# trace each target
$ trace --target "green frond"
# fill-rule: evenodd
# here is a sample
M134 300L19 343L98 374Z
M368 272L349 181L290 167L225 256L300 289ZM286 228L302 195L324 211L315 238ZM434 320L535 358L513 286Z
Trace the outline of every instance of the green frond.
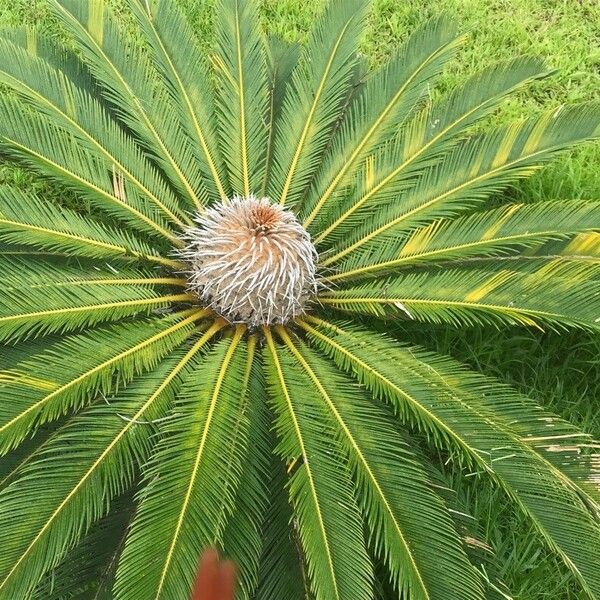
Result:
M43 449L68 423L70 416L39 427L32 437L23 441L19 446L7 454L3 456L0 462L0 491L4 489L17 478L20 471L30 462L38 456Z
M303 567L299 540L297 538L297 526L294 520L286 485L288 478L287 470L280 457L273 453L270 460L269 503L263 528L263 549L258 572L258 587L254 598L286 600L308 600L310 594Z
M262 198L266 195L272 164L276 159L273 152L273 144L276 131L276 126L281 116L288 82L299 60L301 48L299 44L291 44L275 36L269 36L267 40L267 61L269 72L270 87L268 117L267 123L268 137L265 156L265 171L261 193Z
M227 518L235 505L235 494L239 482L247 436L247 416L240 411L245 402L248 354L253 352L241 338L244 330L240 326L232 338L221 340L201 361L196 359L179 392L174 409L178 416L164 427L164 436L145 471L146 479L150 484L142 495L140 507L127 540L117 574L115 598L187 598L190 594L201 550L221 540Z
M379 334L353 326L342 326L313 319L317 327L300 322L310 339L327 354L344 370L350 372L377 397L391 404L402 420L424 431L441 446L458 453L480 473L490 477L505 490L524 514L528 516L550 548L558 554L592 598L600 592L600 527L597 522L598 504L588 492L596 476L593 462L582 461L573 470L574 438L575 428L533 406L531 402L504 385L474 373L451 359L392 342ZM583 450L589 440L580 433ZM587 481L584 485L582 473L587 464Z
M0 37L0 81L15 91L25 103L40 115L50 119L53 127L60 127L61 133L54 134L72 136L71 143L76 140L82 154L97 165L104 165L105 172L115 171L127 181L128 202L149 216L152 216L148 209L144 210L146 202L162 218L180 225L184 224L185 215L172 191L134 141L113 119L99 100L88 92L76 86L63 71L56 69L36 54L13 43L8 39ZM4 123L5 135L17 144L36 138L30 132L29 136L18 123L10 124ZM98 171L90 181L95 183L100 180ZM25 111L21 117L26 123L29 116ZM9 107L3 107L4 114L8 114ZM56 53L65 51L56 49ZM46 123L42 118L39 123Z
M230 186L236 195L246 196L259 191L263 182L265 165L265 150L267 146L268 132L266 127L269 98L269 87L265 45L259 19L259 5L257 0L218 0L219 19L217 25L215 53L213 59L217 77L218 93L216 97L216 109L219 121L220 142L222 153L227 165Z
M181 126L169 92L167 83L146 54L124 31L117 16L105 0L50 0L49 9L68 32L90 71L101 86L101 94L114 108L124 123L135 135L190 206L201 206L204 202L203 180L188 137L181 134Z
M22 245L81 257L112 259L141 259L169 266L177 266L177 262L170 259L161 257L157 250L128 231L114 228L65 208L56 206L30 192L7 186L0 186L0 241L11 244Z
M113 502L111 509L104 517L95 523L81 540L64 558L60 564L46 575L37 587L31 600L108 600L111 596L114 575L127 530L133 517L135 507L131 493L127 493Z
M177 278L157 277L151 271L129 270L118 271L113 268L90 267L88 272L83 271L80 264L76 267L59 264L49 258L0 257L0 304L0 339L13 341L33 336L37 337L91 326L98 323L119 320L123 317L148 313L170 304L169 298L179 297L185 301L185 294L181 293L186 281Z
M600 308L596 300L600 292L599 265L585 260L577 261L552 256L545 260L541 257L512 264L508 261L475 268L463 267L439 268L411 273L393 278L323 293L319 299L322 304L350 312L374 315L380 317L388 315L436 323L447 323L459 327L487 323L531 326L541 329L544 324L556 329L571 327L597 328L600 321Z
M53 288L71 288L115 285L120 286L167 286L171 288L180 289L186 286L185 279L174 277L161 277L159 273L150 269L134 269L129 267L117 269L109 263L103 264L94 264L86 261L69 263L52 255L44 256L22 254L8 256L0 255L0 281L6 290Z
M317 600L370 600L372 596L372 568L366 550L359 510L354 499L353 485L345 451L336 440L335 429L327 417L322 401L314 395L311 383L288 347L276 347L269 331L265 331L267 342L265 361L268 383L277 418L276 426L279 439L278 452L294 472L288 486L311 589Z
M50 67L65 74L68 79L79 88L93 95L99 92L93 78L78 55L70 48L58 45L52 35L40 28L33 26L23 25L12 28L3 28L0 34L0 38L25 49L30 56L39 58L46 62ZM6 70L0 72L7 74L11 74L10 70L19 66L3 63L2 67Z
M131 485L136 471L150 456L155 428L151 425L136 425L142 421L148 422L164 417L167 405L174 397L173 383L180 370L182 358L180 353L161 362L150 372L138 378L125 390L105 403L101 400L84 410L45 447L41 453L20 472L20 477L0 494L2 528L0 536L3 552L0 561L0 598L10 598L33 589L45 572L54 567L94 521L105 514L113 498L121 494Z
M426 172L437 160L461 141L465 131L479 120L490 114L507 95L526 84L547 74L546 67L541 60L530 57L521 57L510 61L496 64L471 77L446 98L422 109L405 124L392 143L383 146L375 152L357 174L354 191L339 203L333 204L320 221L310 227L310 231L315 233L317 242L321 243L335 231L334 239L338 239L356 218L371 206L380 204L386 199L394 199L408 187L419 173Z
M379 244L384 243L388 236L398 236L435 219L451 215L483 201L523 176L529 175L556 153L576 143L600 136L600 105L594 103L577 105L547 112L540 117L503 127L494 132L473 137L447 155L432 168L424 169L402 193L400 202L392 195L372 199L369 211L372 216L365 221L365 213L357 210L337 234L348 233L348 228L354 225L357 229L344 240L344 248L324 262L327 266L360 249L364 257ZM378 210L373 214L375 204Z
M430 83L442 70L463 40L457 33L454 25L447 16L443 15L430 20L415 31L394 58L368 77L363 88L348 110L327 154L324 165L320 167L301 207L301 214L306 216L303 226L309 226L318 215L323 206L328 202L335 204L351 182L355 174L355 169L383 143L396 134L402 125L420 106L430 87Z
M205 55L199 47L195 34L176 3L169 0L155 0L151 2L137 0L130 5L137 20L140 30L144 32L157 67L163 74L171 89L171 98L180 115L180 121L183 129L192 141L191 147L195 156L210 198L225 200L228 196L228 191L224 164L220 154L217 133L217 120L214 107L213 83Z
M498 261L518 259L517 251L536 249L549 240L564 240L579 232L600 230L600 203L589 201L555 201L524 204L509 204L496 209L474 213L455 219L439 219L413 230L405 237L391 238L367 258L360 256L345 261L341 271L329 277L329 281L349 280L373 273L382 273L415 265L439 264L448 261L459 262L496 257ZM574 244L568 251L565 247L559 253L566 257L580 255Z
M130 316L148 315L157 310L167 308L173 303L189 302L194 297L186 292L169 293L173 290L161 290L153 285L151 279L132 282L124 280L108 281L99 280L95 283L85 282L85 285L46 285L40 287L37 283L21 281L13 277L14 285L0 290L0 341L14 341L32 335L39 336L56 333L64 333L93 326L102 323L120 320Z
M269 502L271 473L271 458L274 446L270 430L271 426L272 416L268 408L262 367L254 353L254 345L257 341L252 339L252 353L249 357L248 368L252 368L244 406L241 410L247 417L248 423L245 453L241 461L242 469L232 514L228 517L221 543L223 554L233 560L237 566L238 580L237 595L239 599L249 600L254 598L258 580L259 561L263 550L262 528L265 522Z
M133 229L155 236L159 234L163 238L177 245L178 241L175 234L152 206L147 203L131 188L124 187L117 172L107 165L99 169L96 159L84 150L82 146L73 144L73 138L56 127L52 121L34 113L11 96L0 96L0 141L3 151L8 155L47 177L77 192L80 196L112 217L123 221Z
M358 46L363 33L369 2L365 0L333 0L315 25L307 45L303 48L299 62L292 73L284 99L281 114L277 122L273 150L277 160L273 162L268 190L269 196L282 204L294 206L300 199L323 158L323 153L336 124L345 109L345 103L350 93L357 61Z
M347 453L359 487L358 498L371 530L375 549L384 558L400 595L420 600L483 598L483 590L477 574L467 558L446 508L440 498L430 490L427 477L416 458L395 430L391 417L375 403L368 400L353 382L335 370L300 342L295 343L282 329L280 334L304 371L303 401L310 395L326 406L330 425L340 439Z
M48 336L38 339L31 339L23 340L16 344L0 344L0 370L10 370L27 358L40 353L62 338L59 334L54 336Z
M0 391L3 400L0 406L0 453L4 454L17 445L38 427L88 403L100 394L110 394L129 381L137 374L154 368L162 357L185 341L194 330L194 322L202 316L198 311L189 311L174 316L155 318L123 325L118 325L67 337L56 342L38 354L24 360L9 370L0 371Z

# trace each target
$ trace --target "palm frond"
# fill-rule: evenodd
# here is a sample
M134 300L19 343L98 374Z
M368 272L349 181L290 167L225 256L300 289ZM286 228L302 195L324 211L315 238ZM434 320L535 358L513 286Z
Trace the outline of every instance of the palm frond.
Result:
M115 572L122 549L126 533L134 514L135 505L131 493L127 493L114 501L109 512L93 525L77 546L67 553L61 563L43 578L33 595L31 600L109 600Z
M475 123L490 114L508 94L537 78L544 77L548 73L542 60L530 57L521 57L511 61L495 64L469 79L446 98L422 109L405 124L392 143L383 146L369 158L357 175L355 190L339 203L332 204L321 220L310 227L310 231L316 233L316 242L321 243L335 231L335 239L341 235L338 228L357 213L384 199L397 197L418 174L427 169L460 142L465 131Z
M164 416L166 405L174 396L173 382L180 371L181 353L163 361L150 372L138 378L123 392L106 403L100 401L83 411L31 462L21 472L19 478L0 494L3 552L0 561L0 597L11 597L32 590L46 571L57 566L64 555L93 522L106 513L112 498L124 492L132 482L137 468L149 458L154 430L152 426L136 426L142 420L147 422Z
M113 169L119 172L130 185L127 201L142 209L145 202L155 209L161 217L180 225L185 224L185 215L172 191L130 136L122 129L96 97L75 85L62 70L55 68L36 54L0 36L0 81L15 91L28 106L51 121L54 129L61 129L56 135L68 135L78 142L79 152L98 165L103 165L106 173ZM35 137L29 136L16 124L3 123L7 137L14 138L15 146ZM33 119L41 129L46 121ZM24 112L21 118L27 122L28 113ZM142 197L135 205L135 193ZM90 180L95 183L99 179L98 174ZM4 108L5 113L10 109L10 105ZM65 51L54 49L56 53Z
M36 257L34 261L26 255L14 257L0 257L0 281L2 285L0 292L0 340L11 341L33 336L39 337L55 333L62 333L104 322L118 320L131 315L146 314L171 305L178 300L185 302L191 297L180 289L186 285L180 278L156 277L151 271L126 269L119 271L113 267L103 269L97 266L91 267L88 273L82 272L81 265L77 268L58 263L50 258Z
M79 88L93 95L98 93L98 88L91 74L76 52L71 48L64 46L58 45L52 34L40 27L24 25L11 28L3 28L0 34L0 38L24 49L30 56L39 58L46 62L52 68L65 74L68 79ZM18 65L2 63L2 67L7 70L1 72L7 74L11 73L10 69L19 68Z
M375 199L370 192L363 197L374 204L364 209L373 215L365 224L365 213L354 208L362 206L362 200L355 204L344 218L353 215L337 233L348 233L348 227L358 225L356 232L349 235L343 249L323 262L327 266L360 249L367 253L375 245L384 242L387 236L401 234L437 218L451 215L481 202L516 180L532 173L557 152L577 143L600 135L600 105L592 103L577 105L547 112L540 117L504 127L490 134L482 134L467 141L430 169L424 169L406 191L400 195L400 201L392 195ZM378 214L373 214L373 208L378 203Z
M311 597L304 570L304 563L297 534L297 526L294 520L286 484L288 480L287 470L280 457L273 453L270 460L269 504L263 529L263 550L259 565L258 582L255 598L276 598L280 600L306 600Z
M384 557L400 596L418 599L446 598L483 599L482 585L475 570L468 561L446 508L440 498L430 490L428 480L418 461L407 445L402 443L389 416L376 404L368 401L354 384L299 342L294 342L281 328L278 332L305 372L304 399L310 394L327 407L330 425L345 448L360 488L359 498L373 535L376 551Z
M197 160L210 198L219 198L224 201L228 196L225 168L219 149L217 133L217 120L214 108L213 85L207 60L198 45L195 34L177 5L169 0L156 0L150 3L142 0L136 0L130 6L148 42L158 69L164 74L167 83L171 89L171 98L179 112L182 128L193 142L191 147Z
M436 323L448 323L458 327L484 323L521 325L541 328L545 324L555 329L570 327L597 328L600 321L600 308L595 300L600 292L599 265L586 260L577 261L551 256L546 260L542 257L510 264L501 263L473 268L467 267L439 268L411 273L394 278L323 293L319 302L347 311L373 315L381 317L387 314Z
M519 258L518 251L535 250L534 254L539 255L538 248L546 241L568 239L578 232L600 230L600 203L591 201L566 201L561 201L506 205L496 209L478 212L456 219L439 219L412 231L405 237L390 239L368 258L358 257L345 261L342 270L327 279L331 281L347 280L375 273L379 276L385 272L416 265L439 264L445 262L458 262L497 257L499 261L506 259L515 260ZM562 248L557 254L567 257L582 256L584 251L576 248L574 244L569 248Z
M174 349L192 334L195 323L203 314L195 309L186 313L116 326L67 337L55 343L40 353L24 360L11 369L0 372L0 385L3 401L0 405L0 453L6 453L41 425L56 419L73 409L86 404L99 395L111 393L140 373L156 366L161 357Z
M147 315L157 310L167 308L173 303L190 301L194 297L187 293L173 293L163 294L148 280L117 280L115 282L102 280L92 283L86 280L85 285L62 285L46 286L19 284L15 287L7 287L0 291L0 341L15 341L31 335L40 336L56 333L65 333L103 323L121 320L127 317L137 315Z
M304 226L309 226L318 215L322 207L328 202L335 203L337 198L351 182L356 168L384 142L394 135L413 112L417 110L430 88L430 83L441 71L463 40L457 33L454 25L447 16L443 15L430 20L415 31L394 58L369 77L360 93L345 115L342 123L334 138L324 164L318 171L301 208L301 213L306 216Z
M168 90L167 83L143 50L124 32L106 0L50 0L49 5L51 12L67 30L90 71L101 86L103 96L114 108L125 124L136 136L190 206L201 206L204 202L203 179L187 136L181 134L182 128Z
M127 188L121 182L119 174L112 169L112 165L102 165L80 145L74 144L72 136L61 132L52 121L30 111L14 98L9 96L0 96L0 137L6 154L51 179L77 192L80 196L112 217L121 220L135 230L165 239L176 245L180 245L175 234L157 211L131 188Z
M161 277L151 269L135 269L128 266L117 269L109 263L99 264L80 262L66 263L53 255L45 256L22 254L8 256L0 255L0 279L6 291L22 289L63 288L93 287L97 285L106 286L114 285L119 286L172 286L177 288L186 287L185 279L174 277Z
M240 326L232 338L219 341L203 360L194 362L195 366L186 377L174 407L179 416L164 427L164 436L146 470L146 478L151 483L143 495L139 510L127 540L115 587L116 598L187 597L190 593L201 549L220 541L227 518L235 503L235 494L240 477L241 465L247 434L246 416L239 411L245 400L248 354L252 352L241 339L244 329ZM195 346L190 352L198 352Z
M0 492L16 479L25 466L41 453L44 447L48 445L54 437L60 433L61 429L67 426L71 416L46 424L38 428L33 436L21 442L19 446L7 454L3 456L0 465Z
M586 489L594 485L594 462L581 461L573 476L569 457L573 452L575 428L539 409L531 409L532 403L505 386L469 371L451 359L399 344L357 327L343 326L314 319L318 327L302 324L309 337L343 369L353 373L373 394L392 405L401 419L424 431L441 446L456 452L480 473L492 477L530 519L550 548L558 554L591 597L598 594L600 581L600 557L590 554L600 552L600 527L597 522L598 504ZM582 472L588 464L588 482L582 486ZM552 450L568 460L550 458ZM525 437L523 429L513 429L514 422L528 429ZM584 446L587 438L579 432Z
M254 599L258 580L259 563L263 548L262 527L264 525L269 501L269 491L271 456L274 446L270 432L272 416L268 408L262 367L254 353L256 338L251 338L251 343L248 367L252 369L249 378L248 390L245 396L245 406L241 409L242 414L247 416L247 442L244 450L245 454L241 462L242 468L233 511L227 519L221 543L224 554L234 560L237 566L238 574L237 596L241 599ZM234 440L239 437L234 431Z
M4 344L0 345L0 370L11 370L20 363L33 355L38 354L45 350L53 344L60 340L63 336L58 335L54 336L47 336L39 340L33 339L24 340L16 344Z
M270 88L268 118L267 123L268 137L265 158L265 172L260 196L266 196L268 184L272 167L272 163L275 159L273 148L273 144L276 131L276 126L281 116L288 82L300 58L300 44L291 44L275 36L269 36L267 40L267 63L269 71Z
M260 26L257 0L220 0L218 9L220 14L216 36L216 50L213 59L216 69L218 88L216 111L219 119L221 149L227 164L230 185L234 193L246 197L260 189L263 181L268 133L266 126L268 110L268 93L269 89L265 45Z
M29 246L53 252L66 253L70 255L94 258L119 259L141 259L172 267L179 267L177 261L162 257L155 248L128 231L119 230L65 208L52 205L32 193L8 186L0 186L0 241L11 244Z
M366 0L333 0L316 24L288 85L274 139L274 152L278 160L272 164L271 177L268 188L269 196L283 204L293 205L298 202L320 163L326 146L337 122L343 114L345 101L350 93L357 60L358 44L363 33L368 4Z
M348 463L344 451L336 441L335 431L327 418L323 407L310 392L311 385L288 348L276 346L269 331L265 331L268 346L265 356L267 379L276 413L279 444L277 449L283 459L290 462L289 470L295 470L289 482L289 492L298 526L298 535L302 545L311 588L317 600L334 599L339 600L362 599L366 600L372 597L372 567L366 551L359 511L354 498Z

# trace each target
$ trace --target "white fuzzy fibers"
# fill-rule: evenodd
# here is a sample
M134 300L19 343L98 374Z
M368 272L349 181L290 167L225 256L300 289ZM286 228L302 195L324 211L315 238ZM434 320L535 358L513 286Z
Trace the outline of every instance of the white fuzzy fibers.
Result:
M235 197L228 201L213 206L195 218L195 225L185 232L186 247L179 253L190 267L187 273L190 288L202 302L232 323L244 323L251 327L285 323L303 313L307 303L315 293L317 285L316 272L317 253L309 235L291 212L265 198L260 199L252 196L245 198Z

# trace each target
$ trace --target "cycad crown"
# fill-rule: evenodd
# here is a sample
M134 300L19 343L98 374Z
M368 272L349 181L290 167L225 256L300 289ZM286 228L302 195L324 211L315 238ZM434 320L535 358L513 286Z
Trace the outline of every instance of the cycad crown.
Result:
M188 265L187 275L190 289L197 294L199 303L208 306L232 323L243 323L253 329L261 325L285 324L304 313L307 304L314 296L317 290L316 270L317 254L308 234L290 211L278 204L272 205L268 198L259 199L252 196L244 198L238 197L205 210L196 217L196 224L188 229L185 236L187 244L180 254Z
M599 203L588 200L488 206L485 200L532 172L560 150L598 135L600 106L589 104L567 107L489 131L472 131L507 95L548 73L538 58L523 57L487 68L441 99L432 101L431 86L464 41L446 16L433 19L411 36L386 65L368 73L358 51L369 9L367 0L331 0L302 48L265 37L259 25L258 0L221 0L217 7L213 50L205 54L173 0L129 0L126 28L103 0L49 0L50 12L70 38L65 48L30 32L1 32L0 50L0 135L3 153L74 194L81 210L7 185L0 188L0 336L3 342L0 392L0 600L109 597L121 600L188 600L201 548L214 545L240 565L239 598L266 600L365 600L388 597L416 600L480 600L501 589L454 518L464 510L436 484L443 469L464 469L497 485L570 572L583 597L600 598L599 459L588 436L515 391L454 361L382 332L375 319L464 327L482 325L597 329L600 320L598 264L600 241Z

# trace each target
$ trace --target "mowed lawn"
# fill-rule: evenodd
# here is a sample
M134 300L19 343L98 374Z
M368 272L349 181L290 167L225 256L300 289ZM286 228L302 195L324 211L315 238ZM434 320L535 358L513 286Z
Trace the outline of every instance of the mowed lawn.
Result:
M374 0L375 8L369 32L362 48L374 66L390 55L418 24L443 10L454 16L469 36L459 59L450 67L441 89L431 90L434 97L464 80L467 75L493 62L525 53L543 56L556 73L512 98L482 126L487 127L569 102L600 101L600 2L596 0ZM520 328L452 331L419 325L417 332L423 344L446 351L484 371L517 386L600 439L600 335L530 331ZM527 522L508 510L501 494L490 489L474 474L466 472L439 482L450 489L449 500L455 507L466 536L480 539L482 560L501 577L518 600L577 600L584 596L550 553L534 541ZM562 156L541 170L537 175L507 192L496 202L589 198L600 199L600 144L591 144ZM268 31L292 40L301 39L323 4L323 0L264 0L264 23ZM0 26L40 22L49 35L61 35L52 22L47 19L43 0L0 0ZM0 163L0 181L37 188L41 191L65 199L57 190L10 165ZM210 1L181 0L205 42L210 43ZM126 6L128 0L112 0L113 4ZM77 201L66 196L70 203Z

